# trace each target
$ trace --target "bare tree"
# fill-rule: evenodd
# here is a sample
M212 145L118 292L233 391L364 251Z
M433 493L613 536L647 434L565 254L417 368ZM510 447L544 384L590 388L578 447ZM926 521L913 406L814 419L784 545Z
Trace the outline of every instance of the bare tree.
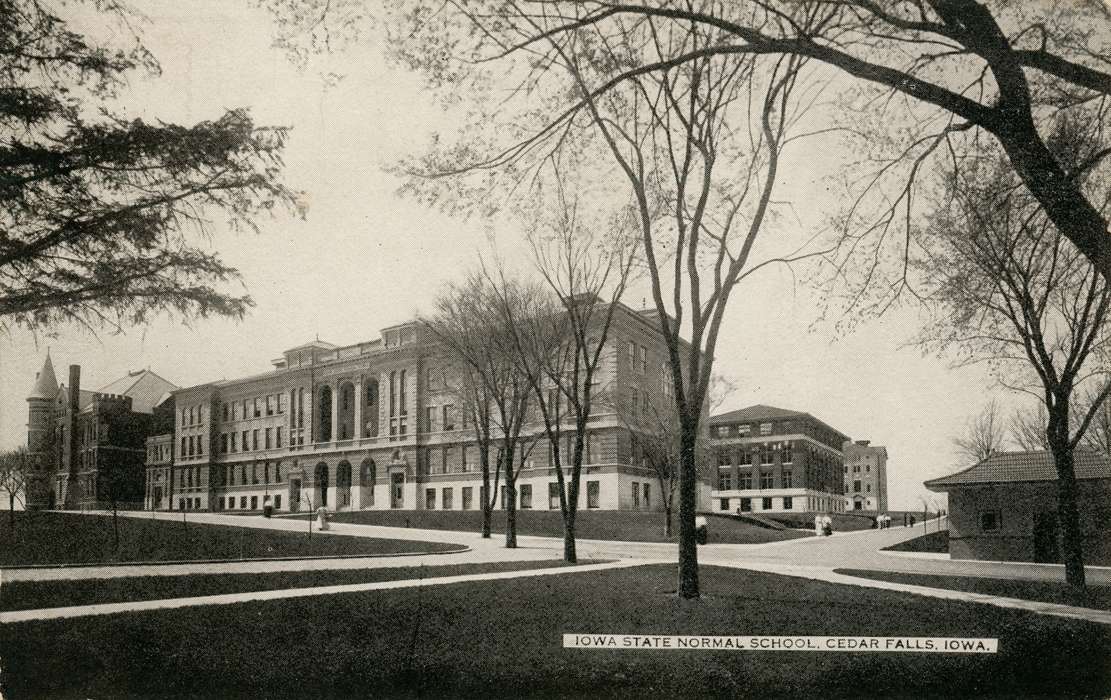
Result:
M1044 432L1057 470L1058 512L1062 522L1064 559L1067 582L1084 590L1085 578L1073 454L1111 387L1104 367L1086 368L1086 361L1101 350L1105 341L1103 328L1111 299L1111 287L1098 269L1067 240L1035 199L1025 192L1005 164L996 157L951 178L927 238L930 250L921 263L936 285L931 297L940 310L934 323L925 329L921 341L928 347L955 351L962 362L988 362L1005 385L1033 394L1043 403L1048 418ZM1057 158L1066 163L1084 162L1099 145L1090 143L1066 121L1062 121L1056 144ZM1078 420L1073 414L1077 390L1090 381L1099 381L1098 395ZM1081 184L1098 188L1101 183L1088 175Z
M1005 436L1005 427L1000 409L996 401L992 400L975 416L968 420L962 433L952 438L953 445L960 456L972 463L977 463L989 458L1003 447Z
M579 502L581 477L588 437L588 428L601 393L598 378L612 352L607 343L616 310L630 278L636 248L619 235L596 236L579 222L577 205L562 197L553 222L530 233L534 264L543 284L533 287L510 280L502 268L489 281L500 297L499 309L513 341L513 351L522 375L528 378L548 442L551 468L556 472L560 510L564 526L564 559L576 562L575 525Z
M511 354L512 338L497 310L497 296L481 273L473 273L464 284L450 286L436 301L436 315L424 323L446 349L450 361L462 367L474 400L472 410L480 436L479 450L483 479L484 534L489 534L489 522L496 499L496 479L491 485L489 468L490 448L496 446L496 464L504 479L503 507L506 511L506 547L516 548L516 480L520 470L517 461L522 431L527 421L532 391L528 380L518 371ZM480 435L485 435L485 449Z
M9 523L14 532L15 522L15 510L17 502L26 503L26 497L35 463L35 457L29 453L25 447L20 447L15 450L0 454L0 486L7 495L9 504Z
M1048 423L1048 417L1044 402L1039 402L1032 408L1020 409L1015 412L1011 419L1010 432L1012 441L1021 449L1025 451L1048 451L1050 448L1047 440L1045 427Z

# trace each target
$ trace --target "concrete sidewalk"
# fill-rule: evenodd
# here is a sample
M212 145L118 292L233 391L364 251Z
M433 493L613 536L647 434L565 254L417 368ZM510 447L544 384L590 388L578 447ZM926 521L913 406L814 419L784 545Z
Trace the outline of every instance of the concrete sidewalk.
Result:
M1100 610L970 592L867 579L836 573L831 569L809 566L791 566L778 564L745 563L723 564L723 566L820 581L836 584L873 588L961 602L983 604L1064 618L1082 620L1111 626L1111 612Z

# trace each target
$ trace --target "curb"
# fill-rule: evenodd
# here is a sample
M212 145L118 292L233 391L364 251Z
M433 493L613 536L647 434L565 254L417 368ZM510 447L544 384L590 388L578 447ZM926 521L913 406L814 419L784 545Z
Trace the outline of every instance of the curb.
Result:
M130 566L158 566L241 563L339 559L367 559L460 554L471 551L470 547L465 545L455 549L438 551L406 552L370 554L353 554L271 557L218 559L177 560L83 563L70 564L10 565L0 566L0 571L10 570L87 568L114 568Z

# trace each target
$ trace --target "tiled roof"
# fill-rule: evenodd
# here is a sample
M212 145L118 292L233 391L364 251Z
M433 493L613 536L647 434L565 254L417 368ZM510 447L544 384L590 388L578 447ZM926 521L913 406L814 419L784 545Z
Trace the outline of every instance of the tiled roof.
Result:
M150 413L153 409L167 393L179 388L152 371L148 369L132 372L99 389L96 393L105 394L123 395L132 398L132 406L134 411L144 413Z
M750 422L797 417L814 417L807 413L758 404L711 417L708 422L712 424L740 422Z
M1000 452L962 471L925 482L927 488L940 491L963 485L1056 480L1057 474L1052 454L1046 451L1026 452ZM1111 461L1103 453L1088 451L1075 451L1074 456L1074 468L1077 479L1111 479Z

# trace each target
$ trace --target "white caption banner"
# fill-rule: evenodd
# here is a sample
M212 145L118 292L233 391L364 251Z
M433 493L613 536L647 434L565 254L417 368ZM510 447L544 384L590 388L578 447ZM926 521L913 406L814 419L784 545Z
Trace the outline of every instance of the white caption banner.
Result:
M992 654L998 652L998 638L906 637L842 636L738 636L607 634L563 634L563 648L595 649L691 650L786 651L947 653Z

